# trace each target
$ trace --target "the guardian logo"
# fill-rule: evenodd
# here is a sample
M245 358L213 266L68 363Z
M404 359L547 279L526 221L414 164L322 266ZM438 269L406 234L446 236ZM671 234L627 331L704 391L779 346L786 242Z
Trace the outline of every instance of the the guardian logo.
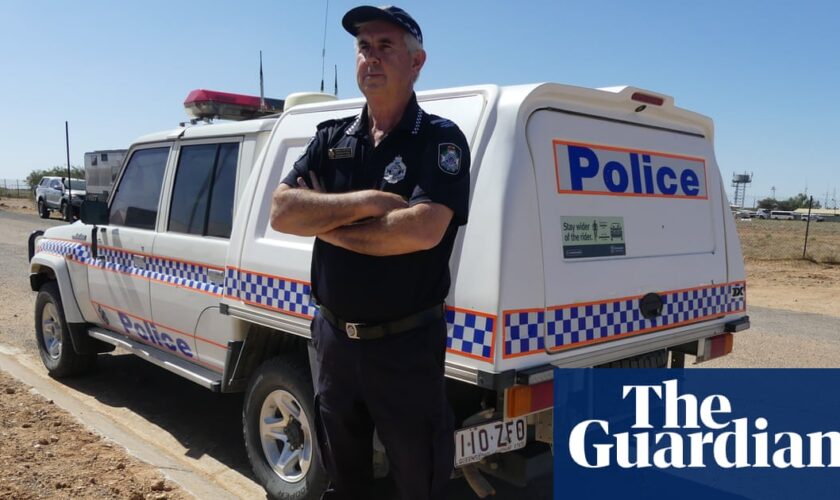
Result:
M630 432L611 432L610 421L597 419L584 420L573 426L569 435L568 450L573 463L588 469L619 467L623 469L646 468L703 468L710 466L725 468L817 468L840 467L840 432L824 431L801 433L782 430L775 432L767 418L733 418L733 408L729 399L721 394L713 394L701 399L690 393L680 394L677 380L668 380L656 385L622 385L621 398L632 410Z
M577 143L555 140L553 142L558 193L571 194L607 195L693 199L707 199L705 159L701 158L666 153L636 150L607 146Z

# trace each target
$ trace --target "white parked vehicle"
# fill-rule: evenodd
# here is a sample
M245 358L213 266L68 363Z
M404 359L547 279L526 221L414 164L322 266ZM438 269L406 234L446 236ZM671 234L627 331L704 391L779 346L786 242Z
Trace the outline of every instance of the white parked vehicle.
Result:
M730 353L734 332L748 328L745 275L739 241L714 154L712 120L677 107L671 97L634 88L585 89L556 83L505 87L487 85L417 93L424 110L453 119L468 138L472 152L470 222L460 230L451 261L452 288L446 302L449 333L446 366L460 429L456 435L456 464L473 477L480 470L521 481L538 452L550 453L553 367L661 367L681 367L686 353L702 361ZM312 239L278 233L269 227L271 194L306 146L321 121L360 113L362 99L285 106L283 114L237 122L183 127L141 137L131 147L108 203L87 201L81 221L30 237L31 285L39 292L35 312L36 337L44 364L55 377L87 371L100 353L119 346L216 392L247 392L243 414L246 446L256 477L277 498L319 498L324 474L315 455L312 395L307 353L310 320L318 311L311 298L309 279ZM522 461L504 459L504 454L518 454Z
M820 222L825 221L824 216L817 214L802 214L801 216L801 220L805 221L812 220L810 221Z
M770 211L770 219L779 220L794 220L796 217L795 212L789 211Z

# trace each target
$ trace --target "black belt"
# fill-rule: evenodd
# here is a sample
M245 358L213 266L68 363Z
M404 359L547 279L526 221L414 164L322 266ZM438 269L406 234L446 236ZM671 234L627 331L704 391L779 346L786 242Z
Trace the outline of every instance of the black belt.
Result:
M319 308L319 314L335 328L344 332L352 339L371 340L381 338L387 335L400 333L424 326L443 317L444 309L442 303L397 320L376 324L358 323L348 322L336 317L331 311L322 305Z

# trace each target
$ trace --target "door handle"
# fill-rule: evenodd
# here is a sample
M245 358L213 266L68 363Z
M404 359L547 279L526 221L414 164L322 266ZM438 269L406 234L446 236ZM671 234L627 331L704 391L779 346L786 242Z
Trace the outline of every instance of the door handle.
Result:
M223 285L225 280L224 277L224 270L216 269L208 269L208 278L210 282L216 285Z
M144 256L140 255L133 255L132 258L133 266L137 268L144 269L146 268L146 261Z

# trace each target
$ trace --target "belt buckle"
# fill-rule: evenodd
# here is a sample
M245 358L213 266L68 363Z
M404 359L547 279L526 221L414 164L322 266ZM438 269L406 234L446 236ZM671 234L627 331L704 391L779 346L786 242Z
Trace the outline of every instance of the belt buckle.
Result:
M345 329L346 333L349 338L359 340L358 330L357 328L363 324L361 323L353 323L347 322L345 325Z

